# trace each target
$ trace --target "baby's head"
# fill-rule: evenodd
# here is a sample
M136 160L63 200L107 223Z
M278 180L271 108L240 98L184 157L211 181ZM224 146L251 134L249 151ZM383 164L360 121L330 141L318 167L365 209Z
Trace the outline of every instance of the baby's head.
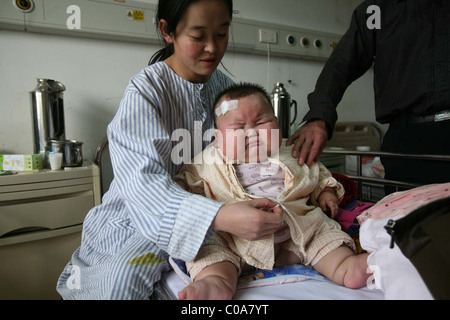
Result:
M214 114L216 126L215 135L218 146L228 158L247 163L254 163L263 161L277 153L281 143L281 135L279 125L272 106L271 101L267 93L261 86L253 84L243 83L231 87L227 89L219 95L214 105Z

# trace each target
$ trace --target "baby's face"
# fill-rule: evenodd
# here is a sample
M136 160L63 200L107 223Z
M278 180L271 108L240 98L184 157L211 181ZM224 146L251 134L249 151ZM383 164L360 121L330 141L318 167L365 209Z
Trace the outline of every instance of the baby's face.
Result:
M278 152L281 142L281 134L277 119L270 105L258 94L256 94L239 99L237 108L229 111L225 114L217 117L215 135L218 146L228 158L247 163L254 163L263 161ZM224 100L231 100L227 98L218 102L219 106Z

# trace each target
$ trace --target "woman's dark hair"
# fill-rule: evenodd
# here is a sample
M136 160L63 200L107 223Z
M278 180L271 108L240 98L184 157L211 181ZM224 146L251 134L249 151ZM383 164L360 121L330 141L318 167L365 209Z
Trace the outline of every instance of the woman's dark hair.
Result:
M167 21L167 28L166 32L169 34L171 33L175 33L177 27L179 23L182 19L189 5L194 2L199 0L159 0L156 18L156 25L159 26L159 22L163 19ZM150 65L160 61L163 61L170 57L174 52L173 44L169 44L165 42L164 38L161 36L162 39L165 44L164 48L156 52L151 58L149 64ZM229 16L231 21L233 13L233 5L232 0L222 0L226 5L229 9Z

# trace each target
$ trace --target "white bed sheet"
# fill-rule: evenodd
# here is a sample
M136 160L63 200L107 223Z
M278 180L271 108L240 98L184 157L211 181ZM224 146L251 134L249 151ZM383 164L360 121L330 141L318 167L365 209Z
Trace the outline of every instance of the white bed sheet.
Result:
M343 287L328 281L309 279L302 281L293 283L289 283L243 289L238 289L234 298L236 300L384 300L384 295L382 291L377 289L370 289L366 287L360 289L354 290ZM173 271L163 274L162 280L164 289L172 299L176 299L177 293L186 287L186 283Z

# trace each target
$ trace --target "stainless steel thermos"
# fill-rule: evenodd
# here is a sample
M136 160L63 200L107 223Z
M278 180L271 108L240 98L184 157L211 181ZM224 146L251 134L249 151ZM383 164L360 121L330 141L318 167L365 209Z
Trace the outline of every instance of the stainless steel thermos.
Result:
M66 87L60 82L49 79L37 78L38 83L36 88L30 94L33 123L34 145L34 154L42 153L44 166L49 168L48 158L48 154L56 152L63 154L63 167L74 167L83 165L82 142L74 140L66 140L65 135L65 129L64 106L63 93Z
M38 83L36 88L30 92L33 125L34 143L34 153L36 154L41 153L45 157L45 153L48 139L65 140L65 125L64 112L63 93L65 90L65 86L60 82L48 79L37 78Z
M297 102L294 100L291 101L291 97L285 88L283 83L277 82L271 94L271 98L275 113L277 117L281 132L283 138L288 138L290 135L290 128L294 123L297 117ZM291 108L294 107L294 116L291 121Z

